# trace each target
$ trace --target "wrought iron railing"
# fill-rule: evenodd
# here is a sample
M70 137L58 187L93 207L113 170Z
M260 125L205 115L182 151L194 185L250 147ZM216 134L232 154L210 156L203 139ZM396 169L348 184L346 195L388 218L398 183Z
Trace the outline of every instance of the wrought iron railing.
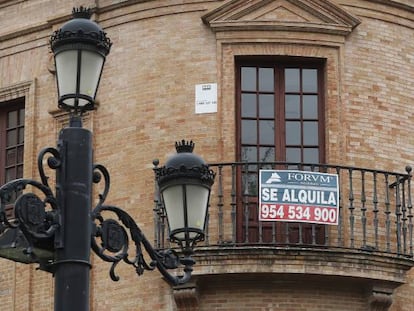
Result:
M413 217L411 191L411 167L407 167L403 173L336 165L276 162L268 163L235 163L214 163L209 165L216 173L216 179L211 195L206 238L203 246L207 247L260 245L264 246L281 247L338 248L364 252L376 252L398 256L413 257ZM260 169L284 169L338 174L339 194L339 213L337 225L327 225L285 222L262 222L257 220L258 200L258 175ZM155 188L154 229L155 245L159 248L169 247L166 220L162 202Z

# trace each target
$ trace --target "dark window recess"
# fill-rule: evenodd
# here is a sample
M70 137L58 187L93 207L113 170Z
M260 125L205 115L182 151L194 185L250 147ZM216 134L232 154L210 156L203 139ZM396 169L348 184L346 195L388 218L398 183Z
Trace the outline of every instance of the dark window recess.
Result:
M1 171L0 176L0 184L2 185L12 180L23 177L24 138L24 122L25 116L24 99L20 98L12 101L4 102L0 104L0 167ZM9 217L13 216L13 204L7 204L6 209ZM9 203L13 202L20 193L16 193L10 198Z

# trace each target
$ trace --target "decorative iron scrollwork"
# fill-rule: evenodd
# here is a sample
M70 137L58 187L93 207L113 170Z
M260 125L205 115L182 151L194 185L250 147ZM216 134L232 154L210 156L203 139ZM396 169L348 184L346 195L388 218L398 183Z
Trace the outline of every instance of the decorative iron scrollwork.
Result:
M103 261L112 262L109 274L112 280L119 281L119 277L115 272L115 268L121 260L134 267L137 274L142 275L145 270L154 270L156 267L166 279L170 283L175 285L185 283L190 277L194 261L188 255L181 259L175 251L171 250L165 251L155 250L147 239L131 216L126 212L116 206L106 205L104 203L110 188L110 178L107 169L101 165L94 165L94 182L99 183L102 179L102 175L104 180L104 190L99 196L99 201L92 213L92 220L95 226L94 233L92 239L92 249ZM184 265L184 275L180 277L174 276L168 273L167 269L175 269L181 265ZM130 255L129 251L130 238L135 246L135 253ZM150 258L150 262L147 262L144 257L143 248ZM117 220L112 217L105 219L104 215L111 214L116 216Z
M17 235L24 237L25 243L18 251L22 256L22 262L38 262L42 270L53 272L54 250L65 247L62 237L63 226L60 222L62 217L57 199L50 187L48 182L49 178L45 173L44 162L51 170L62 170L62 161L60 151L54 148L45 148L38 154L38 168L41 182L22 178L11 181L0 187L0 235L11 229L16 230ZM190 257L191 253L184 251L183 257L173 250L162 251L154 249L131 216L126 212L118 207L104 204L110 188L110 175L104 166L98 164L93 166L93 183L99 183L103 180L103 190L99 195L98 203L92 212L90 220L92 227L91 245L94 252L104 261L112 263L109 274L112 280L116 281L120 279L115 272L116 265L122 261L134 267L137 274L142 275L145 270L154 270L156 267L169 283L176 285L185 283L190 279L194 260ZM167 270L177 268L183 266L184 273L181 277L170 274ZM14 217L7 216L6 208L10 203L14 208ZM33 187L33 191L25 191L29 186ZM130 251L130 245L134 245L135 251Z
M47 160L48 167L52 169L57 169L61 164L59 152L53 148L45 148L38 154L38 168L41 180L41 183L34 180L21 178L21 179L12 180L0 187L0 225L3 231L10 229L19 229L29 243L29 247L25 248L25 253L31 253L34 247L34 241L44 241L44 243L36 243L41 245L41 248L52 250L54 242L52 238L59 227L59 220L57 216L57 201L48 183L48 178L43 167L44 159L47 154L52 154ZM6 206L14 205L14 218L7 217ZM36 193L32 192L23 192L29 185L36 189ZM40 261L36 258L36 254L32 254L35 261ZM42 194L43 199L40 197L39 190Z

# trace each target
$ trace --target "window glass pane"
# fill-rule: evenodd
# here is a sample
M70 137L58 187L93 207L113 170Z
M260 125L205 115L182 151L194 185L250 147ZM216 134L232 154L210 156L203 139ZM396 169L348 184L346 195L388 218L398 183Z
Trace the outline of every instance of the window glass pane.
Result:
M243 181L242 179L243 185L243 193L246 189L247 191L249 196L257 196L258 192L257 174L243 174Z
M9 111L7 115L7 127L10 128L16 127L18 123L18 118L17 120L18 114L17 116L17 111Z
M242 144L256 144L257 142L257 122L254 120L242 120L242 135L241 140Z
M257 149L256 147L248 146L243 146L241 152L241 161L253 162L257 162Z
M312 92L316 93L317 91L317 69L303 69L302 73L303 85L303 92Z
M19 125L23 126L24 125L25 109L20 109L19 112Z
M300 118L300 96L298 95L286 95L285 98L285 118L288 119L296 118L296 119Z
M24 137L25 129L24 131L25 110L22 106L23 102L20 102L15 105L14 104L6 107L7 110L0 112L4 122L0 126L0 132L3 132L4 140L0 151L3 155L3 167L1 168L2 172L0 177L0 181L2 184L17 178L21 178L23 175L24 141ZM8 202L13 204L13 200Z
M13 148L6 151L6 166L8 166L15 165L17 160L17 156L16 154L17 152L15 148Z
M259 121L260 129L260 144L269 144L273 145L274 143L274 121L262 120Z
M6 145L7 147L16 145L17 143L17 130L15 129L11 130L10 129L7 133L7 141Z
M275 161L275 148L273 147L261 147L260 150L260 161L263 162L271 162Z
M306 119L318 119L318 96L316 95L304 95L303 98L303 118Z
M241 106L242 110L242 117L255 117L257 116L256 111L256 95L254 94L242 94L241 100L242 100Z
M301 162L301 149L299 148L286 148L286 161L289 162Z
M6 169L6 182L10 181L14 179L16 179L16 174L15 174L16 172L15 167L11 167L13 168Z
M300 88L300 74L299 69L298 69L288 68L290 69L285 69L285 92L299 92Z
M266 94L263 94L259 95L259 113L260 117L265 118L263 117L270 118L274 118L274 95Z
M17 163L23 163L24 151L24 147L22 146L18 146L17 149Z
M18 144L23 144L24 142L24 128L22 127L21 126L18 130Z
M241 70L241 87L242 91L256 91L256 68L254 67L242 67Z
M273 68L259 68L259 91L273 92L274 90L274 73Z
M300 145L301 143L301 131L300 122L296 121L286 121L286 145Z
M303 140L304 145L318 145L318 122L304 122L303 125L303 134L304 142Z
M319 149L317 148L305 148L304 151L304 162L309 163L319 163Z
M22 178L23 176L23 165L19 165L18 167L17 165L17 173L16 178Z

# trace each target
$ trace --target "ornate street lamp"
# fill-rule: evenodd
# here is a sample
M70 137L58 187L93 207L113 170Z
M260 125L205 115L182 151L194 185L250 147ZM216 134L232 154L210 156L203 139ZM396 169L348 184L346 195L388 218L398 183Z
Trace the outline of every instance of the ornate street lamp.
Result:
M114 270L121 260L133 266L138 274L157 268L171 285L183 284L190 279L194 262L191 257L195 244L204 238L204 230L211 186L215 175L201 158L193 153L194 143L183 140L176 143L177 155L172 156L164 166L156 169L156 175L170 227L170 241L178 243L182 255L173 250L155 250L131 216L119 207L105 204L110 186L110 175L104 166L92 162L92 133L81 126L81 114L94 108L95 98L106 55L110 52L111 42L99 26L90 20L90 11L81 7L73 10L73 18L51 36L51 46L55 59L60 108L70 113L70 126L61 130L57 148L44 148L38 155L38 166L41 182L29 179L19 179L11 181L0 187L0 257L24 263L38 263L41 270L53 273L55 280L55 311L80 311L89 310L89 296L90 252L91 248L103 261L111 262L110 275L115 282L119 279ZM103 189L97 205L92 210L92 183L100 183L103 178ZM56 189L53 193L44 170L44 161L51 170L56 170ZM19 194L14 203L14 218L10 218L5 211L15 193ZM184 274L176 277L167 270L183 267ZM147 253L151 261L146 263L143 250ZM34 191L23 191L30 186ZM135 245L132 255L129 247Z
M184 251L192 249L195 243L204 239L205 224L210 194L210 189L214 180L214 176L202 158L192 153L195 144L192 141L188 142L184 141L176 143L177 154L169 158L164 167L160 168L158 172L159 189L164 202L170 230L170 240L179 244Z
M73 19L66 23L51 36L51 48L53 52L55 60L56 72L58 91L58 100L59 106L63 109L72 111L76 113L94 109L95 99L106 56L108 55L112 43L100 26L90 20L91 14L90 10L81 7L73 10Z

